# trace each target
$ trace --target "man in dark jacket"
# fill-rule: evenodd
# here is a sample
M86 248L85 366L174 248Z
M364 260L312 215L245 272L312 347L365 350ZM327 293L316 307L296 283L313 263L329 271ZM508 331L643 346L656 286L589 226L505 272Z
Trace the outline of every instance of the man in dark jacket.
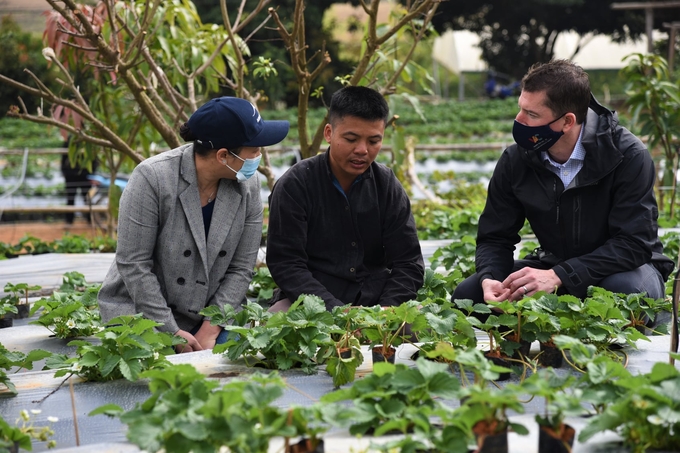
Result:
M539 291L565 293L584 298L590 285L598 286L617 293L644 293L653 298L664 298L664 283L673 269L673 262L662 254L663 249L658 237L658 209L654 194L655 168L647 150L640 140L619 124L616 114L597 103L591 94L588 76L579 66L563 59L533 66L522 80L522 91L518 101L519 109L513 129L515 144L506 149L499 160L489 185L486 206L479 220L476 256L476 273L457 286L453 299L472 299L477 302L515 300ZM541 247L523 260L513 260L514 246L520 241L519 232L527 218Z
M408 197L403 188L390 169L374 161L381 148L389 109L383 96L371 88L350 86L340 90L333 95L329 111L329 123L325 125L324 136L330 146L325 153L302 161L290 168L276 183L271 194L266 258L272 277L281 290L270 311L286 310L301 294L317 295L325 301L327 309L347 304L393 306L415 298L423 282L424 264Z

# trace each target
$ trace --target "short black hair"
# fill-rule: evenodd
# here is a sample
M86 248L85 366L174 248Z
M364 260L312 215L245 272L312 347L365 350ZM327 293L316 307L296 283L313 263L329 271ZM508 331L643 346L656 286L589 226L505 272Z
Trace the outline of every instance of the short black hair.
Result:
M372 121L381 120L385 123L387 123L389 112L389 107L384 97L377 91L371 88L360 86L347 86L334 93L331 99L328 117L328 121L332 124L337 120L350 116Z
M557 116L570 112L575 114L577 124L581 124L585 121L591 97L590 87L588 74L579 66L568 60L557 59L546 63L535 63L523 78L521 84L521 90L534 93L545 91L547 99L546 106Z

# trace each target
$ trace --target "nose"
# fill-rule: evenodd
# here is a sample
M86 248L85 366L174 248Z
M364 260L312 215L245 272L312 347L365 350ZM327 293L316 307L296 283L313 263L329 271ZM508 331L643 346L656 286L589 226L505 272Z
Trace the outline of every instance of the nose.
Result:
M526 119L526 114L525 116L521 110L516 116L515 119L518 122L525 125L527 124Z
M364 155L362 154L367 154L368 150L368 144L363 140L359 140L354 150L354 153Z

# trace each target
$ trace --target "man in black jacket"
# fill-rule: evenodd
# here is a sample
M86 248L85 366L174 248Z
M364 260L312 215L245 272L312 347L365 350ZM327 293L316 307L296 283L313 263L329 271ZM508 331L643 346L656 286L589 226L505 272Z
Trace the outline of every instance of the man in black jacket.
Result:
M329 122L325 125L324 136L330 146L326 152L300 162L289 169L275 184L271 195L266 260L272 276L281 290L275 297L270 311L286 310L301 294L313 294L323 299L328 310L345 304L393 306L415 298L423 282L424 264L408 196L392 171L375 160L381 148L389 109L381 93L366 87L348 86L333 94L329 111Z
M476 274L463 281L454 292L453 299L472 299L476 302L516 300L539 291L565 293L584 298L590 285L598 286L617 293L644 293L653 298L664 298L664 283L673 269L673 262L662 254L663 249L658 237L658 209L654 194L655 168L647 150L640 140L618 123L617 115L599 104L591 95L587 72L565 59L532 66L524 78L513 133L516 143L505 150L496 167L489 185L486 206L479 220L476 256ZM527 218L541 247L523 260L513 260L514 247L520 240L519 232Z

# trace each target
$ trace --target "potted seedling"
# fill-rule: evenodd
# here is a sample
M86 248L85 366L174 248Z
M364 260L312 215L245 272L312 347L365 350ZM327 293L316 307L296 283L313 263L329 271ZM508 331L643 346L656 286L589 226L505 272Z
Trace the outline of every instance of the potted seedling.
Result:
M343 427L348 427L352 435L372 434L376 436L397 432L404 434L417 430L429 432L431 427L430 412L441 405L440 398L454 398L458 396L460 387L458 379L449 372L446 364L438 363L419 358L414 369L402 364L393 364L386 362L378 362L374 364L373 372L360 380L354 382L352 386L340 389L323 396L320 401L328 406L324 408L324 420ZM347 400L353 402L350 407L338 403Z
M667 323L659 322L658 316L663 317L665 312L669 314L672 310L672 302L670 298L663 298L655 299L647 297L645 293L635 293L631 294L614 294L614 297L623 315L629 321L624 328L634 328L644 335L646 331L646 327L650 321L654 322L655 326L651 331L652 334L663 335L669 334ZM602 289L596 288L597 291L605 291Z
M509 345L504 344L500 330L504 324L512 324L515 320L514 316L502 314L499 316L491 311L490 307L486 304L475 304L470 300L463 299L453 301L456 306L467 315L467 319L472 326L486 332L489 340L489 349L484 354L488 359L500 367L509 369L511 364L511 359L507 352L513 353L511 347L504 351L504 347ZM510 372L500 374L499 380L505 380L510 378Z
M545 411L543 415L537 414L536 421L539 426L539 453L570 453L572 448L575 434L574 428L564 422L566 416L580 416L585 412L580 400L582 396L577 388L571 394L567 389L573 385L576 379L570 375L560 375L552 368L543 368L536 371L518 387L519 391L525 392L535 397L542 397L545 401Z
M17 312L17 307L13 304L4 300L0 299L0 328L12 327L14 319L13 317Z
M354 381L356 370L363 362L364 358L361 349L359 337L361 333L362 326L359 321L361 319L358 315L359 307L354 307L345 306L341 307L335 307L331 312L334 319L334 324L339 327L330 335L334 343L334 349L331 353L326 361L326 370L333 377L333 386L338 387L347 383Z
M469 387L465 387L463 393L464 397L460 410L462 416L467 418L471 424L473 432L477 440L477 453L507 453L507 436L509 429L521 435L528 435L528 430L523 425L511 422L506 414L509 409L519 413L524 413L524 407L520 401L518 392L511 387L501 388L483 386L476 384Z
M296 442L291 443L290 436L285 438L284 453L324 453L324 441L320 435L328 430L328 425L321 422L322 419L321 408L317 405L307 407L299 406L292 407L287 410L287 415L286 426L292 426L295 430L295 437L302 437Z
M431 359L437 359L433 356L428 356L428 352L433 351L439 343L447 343L456 348L476 347L477 342L475 332L465 314L453 306L449 300L436 298L424 300L417 316L411 326L413 333L417 336L418 344L418 350L412 357L413 361L421 356ZM438 360L447 361L443 357L437 356Z
M505 354L512 356L513 359L523 361L528 357L532 342L536 340L536 327L532 324L536 316L528 312L532 302L532 298L527 297L515 302L503 301L505 302L488 302L493 307L501 313L498 320L501 327L509 329L502 335L503 339L501 348Z
M41 289L41 286L35 285L29 285L26 283L19 283L17 284L7 283L4 288L4 292L8 294L1 299L17 306L17 312L14 318L21 319L29 317L30 306L28 300L29 291L36 291Z
M610 400L603 411L590 419L588 424L579 434L579 441L585 442L598 432L612 430L622 437L624 443L635 453L642 453L648 450L661 451L677 451L680 441L680 386L680 371L673 365L661 362L656 362L649 373L626 377L617 380L613 383L621 389L619 399ZM671 354L676 359L680 359L680 354Z
M411 335L405 333L406 325L414 322L419 313L419 301L409 301L395 307L391 306L387 307L374 306L361 308L358 313L362 324L362 336L368 340L373 353L373 362L387 361L394 364L396 348L404 342L404 338Z
M537 357L538 363L544 366L549 366L555 368L559 368L562 364L563 354L555 345L552 338L561 331L562 327L561 322L564 318L559 318L560 308L565 306L565 302L560 302L560 300L556 294L541 294L529 299L526 316L531 321L528 327L534 334L540 345L540 352ZM563 298L563 301L567 298L571 298L573 296L558 296Z

